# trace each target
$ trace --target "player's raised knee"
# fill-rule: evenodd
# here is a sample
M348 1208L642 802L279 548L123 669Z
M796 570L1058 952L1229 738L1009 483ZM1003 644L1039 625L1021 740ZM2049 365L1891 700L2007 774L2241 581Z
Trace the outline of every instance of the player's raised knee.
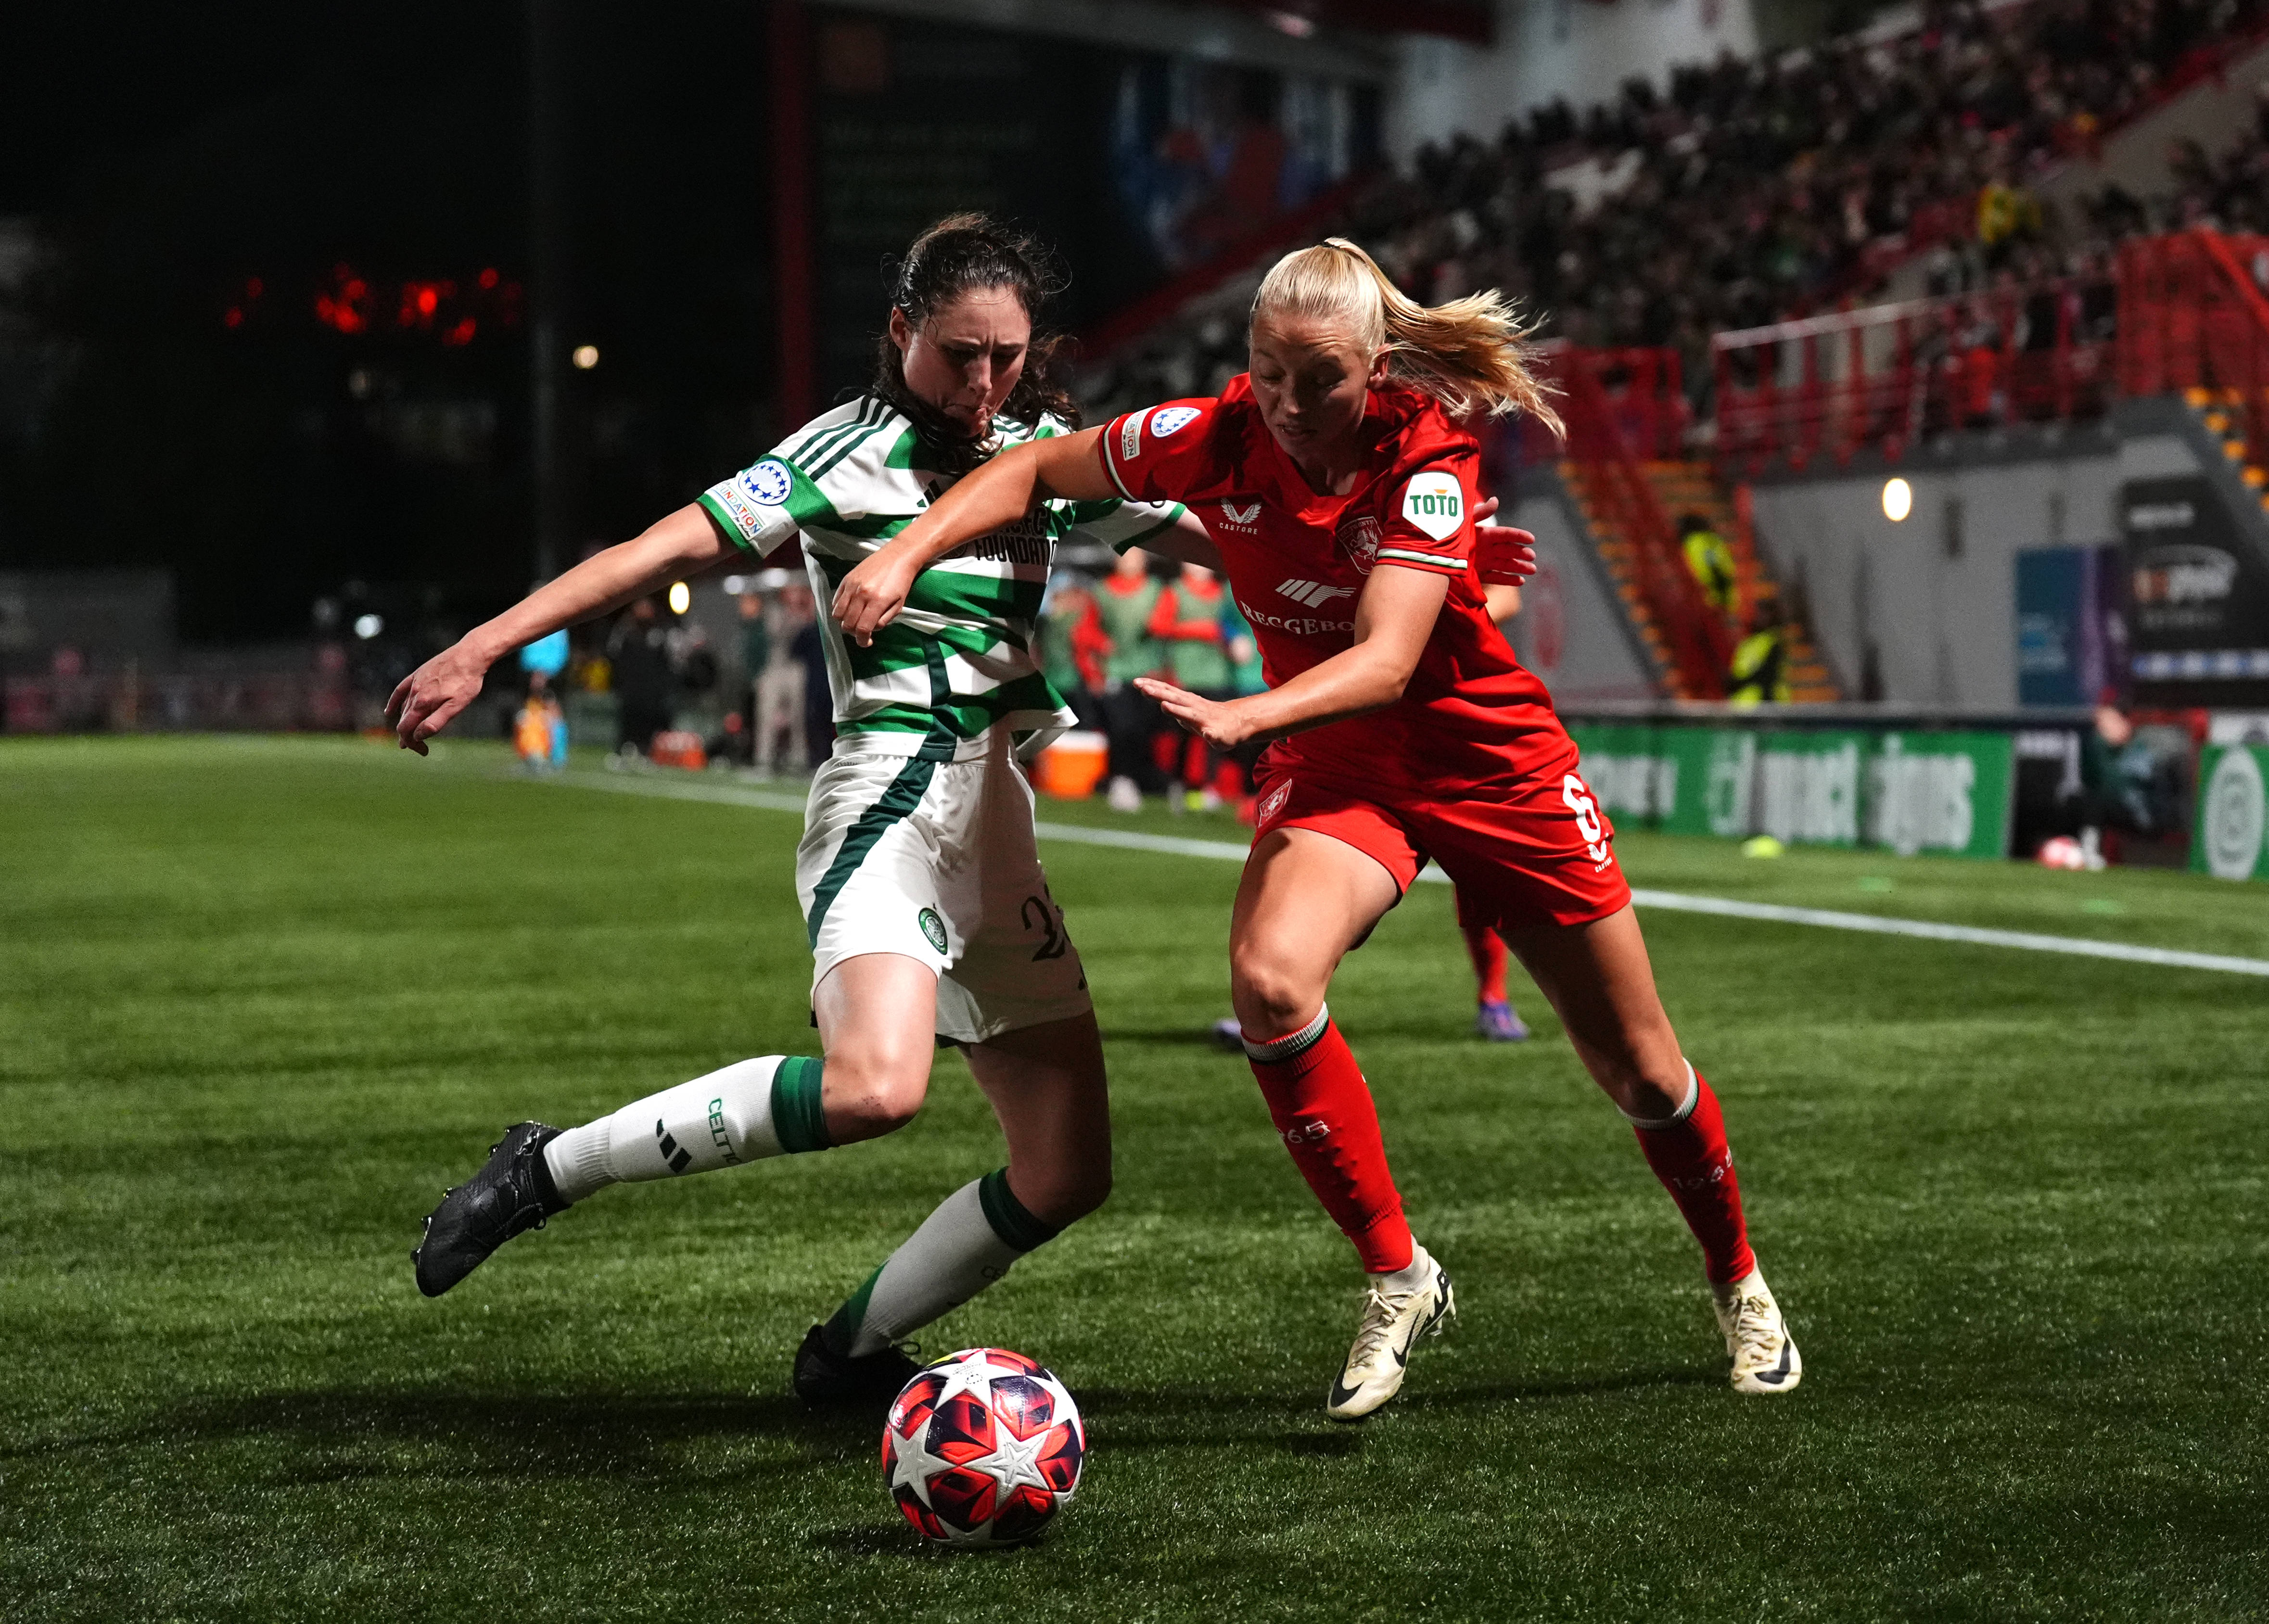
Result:
M839 1144L880 1136L904 1126L918 1114L926 1098L928 1076L927 1065L918 1071L902 1063L864 1061L855 1056L843 1059L829 1056L825 1081L825 1112L831 1138Z
M1268 1040L1296 1030L1312 1018L1322 1001L1323 988L1313 974L1290 962L1288 957L1260 946L1237 950L1232 956L1232 1005L1247 1037Z

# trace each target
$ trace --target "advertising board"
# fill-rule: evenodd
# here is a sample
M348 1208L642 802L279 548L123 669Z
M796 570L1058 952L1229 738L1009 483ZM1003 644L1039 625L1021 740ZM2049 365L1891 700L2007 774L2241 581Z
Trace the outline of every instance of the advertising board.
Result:
M1613 817L1627 826L1738 838L1765 833L1789 844L1885 846L1906 855L1923 852L1990 859L2007 854L2015 778L2014 735L1991 732L1809 729L1573 722L1568 727L1581 750L1585 777Z
M2243 535L2214 487L2202 476L2129 481L2119 489L2118 507L2129 572L2128 614L2135 699L2144 705L2241 706L2269 700L2269 574L2254 540Z
M2269 780L2269 749L2254 745L2207 745L2201 757L2196 825L2191 852L2191 868L2229 880L2269 878L2269 793L2265 793L2265 780Z

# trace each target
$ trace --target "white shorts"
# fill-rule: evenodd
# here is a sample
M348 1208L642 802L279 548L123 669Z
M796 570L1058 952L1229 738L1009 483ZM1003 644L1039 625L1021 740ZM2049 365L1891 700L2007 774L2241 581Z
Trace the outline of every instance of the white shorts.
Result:
M957 763L856 752L831 756L813 775L797 861L797 886L814 954L814 986L845 958L889 952L921 960L938 973L936 1032L956 1042L980 1042L1008 1031L1086 1014L1092 1009L1083 968L1049 892L1037 852L1031 788L1009 756L1005 739L985 758Z

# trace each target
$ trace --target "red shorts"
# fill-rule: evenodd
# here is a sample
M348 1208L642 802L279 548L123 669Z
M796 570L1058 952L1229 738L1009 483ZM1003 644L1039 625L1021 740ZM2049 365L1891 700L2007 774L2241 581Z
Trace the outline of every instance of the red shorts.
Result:
M1577 926L1609 916L1630 904L1632 894L1612 851L1613 828L1570 756L1563 771L1477 798L1382 802L1372 790L1307 774L1297 761L1260 764L1267 777L1257 796L1257 835L1276 829L1309 828L1353 846L1381 863L1405 892L1430 857L1457 886L1460 924L1511 931L1541 925Z

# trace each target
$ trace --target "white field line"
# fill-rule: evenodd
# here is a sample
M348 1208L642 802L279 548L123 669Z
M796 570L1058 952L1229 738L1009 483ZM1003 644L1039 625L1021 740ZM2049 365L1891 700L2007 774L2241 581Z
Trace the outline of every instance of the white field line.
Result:
M2057 954L2269 978L2269 961L2093 940L1637 889L1632 897L1640 907ZM601 773L571 771L549 780L575 786L673 799L746 806L801 814L805 805L803 795L692 778L673 779L641 772ZM1035 824L1039 838L1242 863L1249 853L1245 844L1161 836L1141 831L1040 822ZM1418 876L1425 882L1448 882L1441 870L1430 867Z

